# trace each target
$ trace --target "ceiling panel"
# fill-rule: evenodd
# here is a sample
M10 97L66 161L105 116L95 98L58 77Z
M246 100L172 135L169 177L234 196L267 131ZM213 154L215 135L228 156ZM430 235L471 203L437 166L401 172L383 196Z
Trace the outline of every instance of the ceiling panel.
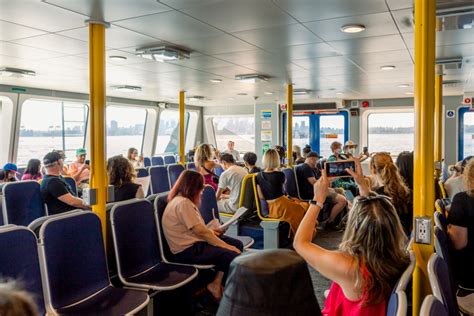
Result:
M314 21L326 19L330 19L340 17L344 17L367 14L374 13L385 12L389 10L383 0L320 0L273 0L276 4L302 22Z
M364 53L377 52L389 51L394 50L401 50L405 48L405 46L402 40L400 35L388 35L386 36L382 36L362 38L357 39L340 41L328 42L331 46L341 53L349 55L352 54Z
M155 61L148 63L146 63L132 64L126 67L130 68L142 70L155 73L172 72L180 71L183 67L181 67L177 65L169 63L165 63Z
M346 57L342 56L336 56L332 57L327 57L315 58L305 59L293 60L293 63L302 67L306 69L318 69L322 68L341 67L353 65Z
M405 49L402 50L398 50L379 52L368 53L362 54L346 55L347 58L360 65L365 65L381 63L406 62L412 61L409 52Z
M20 58L31 60L42 59L54 57L61 56L62 54L55 52L34 48L13 43L5 42L0 42L0 55L9 56ZM1 62L1 56L0 57Z
M214 57L233 63L238 64L246 64L261 63L271 61L269 60L277 61L278 57L273 54L266 52L262 50L250 50L248 51L235 52L231 53L219 54L214 55Z
M233 79L237 75L254 73L255 71L249 68L244 67L240 66L231 66L229 67L223 67L213 68L206 71L207 72L215 75L222 76L226 78Z
M322 42L319 38L301 24L293 24L291 25L281 26L266 28L256 29L233 33L233 35L242 39L258 47L265 49L281 48L286 46L308 44Z
M310 76L310 72L297 65L289 63L288 64L282 63L277 64L269 62L265 63L245 64L244 66L251 69L256 73L267 75L271 77L275 78L279 77L283 79L288 79L300 77L305 77Z
M414 22L413 9L402 9L404 10L400 10L392 11L395 21L401 33L410 33L414 32Z
M50 3L60 7L86 15L93 19L104 20L109 22L117 20L124 19L151 14L163 12L171 10L169 7L157 2L153 0L85 0L76 1L66 0L46 0L47 3Z
M453 45L462 44L469 44L474 43L474 31L471 29L466 29L462 30L451 30L439 32L436 33L436 45L439 46ZM409 48L414 48L414 33L404 33L403 36Z
M375 36L385 35L398 34L398 31L389 12L356 16L304 23L307 27L325 41L333 41ZM359 33L345 33L341 31L341 27L349 24L360 24L365 26L366 30Z
M8 22L2 21L0 19L0 41L7 41L19 39L38 35L45 34L45 32L35 29L16 24Z
M37 48L42 49L49 50L65 54L78 54L88 52L89 46L87 42L82 41L59 35L53 34L47 34L14 41L14 43Z
M194 19L179 12L173 11L172 12L168 12L120 21L115 23L118 25L140 33L171 42L180 40L191 39L221 35L222 33L218 30L208 25Z
M413 6L413 0L387 0L388 7L393 11L394 10L405 9L412 8Z
M303 59L321 57L326 57L339 55L339 53L326 43L319 43L315 44L300 45L290 46L283 50L276 50L274 51L280 54L283 58L287 57L291 60L296 59Z
M139 47L143 47L150 46L154 44L161 42L153 37L143 35L114 25L106 30L106 46L110 48L114 48L119 49L133 46L138 48ZM89 38L89 32L88 27L83 27L81 28L75 29L58 33L57 34L66 36L87 42Z
M37 0L23 0L19 1L5 0L0 0L0 20L3 20L38 29L51 32L55 32L59 31L83 26L86 18L85 16L62 9Z
M213 55L218 54L234 52L250 50L255 49L256 47L241 40L230 35L224 34L217 36L196 39L178 40L173 42L177 44L193 51L197 51L201 53Z
M233 0L226 0L207 5L202 5L198 4L193 6L188 6L180 10L194 17L227 32L236 32L246 30L296 23L296 21L277 7L269 0L241 0L237 1Z
M232 64L223 60L210 56L203 55L201 56L193 57L189 59L180 60L172 62L170 63L174 64L195 69L199 69L199 70L216 68L221 67L232 66Z

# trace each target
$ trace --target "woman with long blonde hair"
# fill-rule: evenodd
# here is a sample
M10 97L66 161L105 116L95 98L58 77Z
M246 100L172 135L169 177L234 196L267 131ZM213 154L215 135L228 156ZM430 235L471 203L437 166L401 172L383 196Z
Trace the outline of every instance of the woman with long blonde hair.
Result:
M215 169L216 163L212 159L213 154L210 144L201 144L196 148L194 156L194 160L196 169L204 178L204 183L213 187L217 192L217 177L214 172L214 167Z
M343 239L338 250L327 250L318 245L312 243L314 228L323 203L329 193L329 181L323 169L323 175L315 185L315 196L296 234L294 241L294 246L297 252L314 268L324 276L333 282L322 313L326 315L385 315L389 296L398 279L409 264L409 255L406 249L407 238L403 231L397 212L388 197L371 192L367 182L362 173L360 162L356 160L356 173L352 170L347 170L354 178L359 188L361 196L357 198L349 215Z

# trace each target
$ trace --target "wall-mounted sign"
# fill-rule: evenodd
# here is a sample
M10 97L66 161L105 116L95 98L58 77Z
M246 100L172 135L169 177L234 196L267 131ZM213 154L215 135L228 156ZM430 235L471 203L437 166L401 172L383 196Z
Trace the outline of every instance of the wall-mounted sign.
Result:
M268 109L266 110L261 110L261 119L263 120L267 120L271 119L272 115L272 110L268 110Z
M287 104L280 104L280 110L282 111L286 111L287 109Z
M272 142L272 131L270 130L262 130L261 133L261 141L264 142Z
M264 130L270 130L271 128L271 120L262 120L261 123L261 129Z
M455 118L455 111L453 110L449 110L447 111L446 112L446 117L449 118Z
M269 149L271 149L271 143L263 143L262 146L262 155Z

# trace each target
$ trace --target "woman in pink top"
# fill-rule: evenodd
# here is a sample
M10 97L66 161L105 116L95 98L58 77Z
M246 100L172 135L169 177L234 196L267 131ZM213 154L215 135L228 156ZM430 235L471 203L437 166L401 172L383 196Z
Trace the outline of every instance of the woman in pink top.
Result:
M27 165L27 167L21 179L22 181L27 180L35 180L37 181L42 179L41 166L41 161L38 159L30 159Z
M215 163L212 159L212 151L210 145L206 144L201 144L196 148L194 157L194 161L196 166L196 170L204 177L204 184L212 186L216 192L218 186L216 181L213 180L217 179L214 173Z
M395 284L409 263L409 255L406 249L407 239L400 222L398 215L389 198L370 192L369 185L362 173L360 161L356 160L356 171L347 170L355 180L359 188L361 196L355 200L354 206L350 212L344 236L338 250L333 251L325 249L311 242L319 213L327 195L330 181L323 170L323 175L314 186L315 196L299 227L294 239L294 246L297 252L315 269L333 282L322 313L326 315L385 315L388 299Z

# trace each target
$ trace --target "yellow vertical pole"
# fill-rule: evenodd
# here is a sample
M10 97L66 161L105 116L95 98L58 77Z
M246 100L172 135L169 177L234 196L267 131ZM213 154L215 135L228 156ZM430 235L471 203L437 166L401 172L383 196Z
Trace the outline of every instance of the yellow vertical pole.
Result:
M415 105L415 139L414 162L414 217L423 216L433 217L434 205L434 136L434 118L435 56L436 0L415 0ZM427 271L427 262L433 251L433 241L430 245L414 243L413 247L416 257L416 264L413 276L413 315L419 315L421 304L425 296L430 293L430 286Z
M108 24L100 21L88 21L89 25L89 52L90 74L90 140L91 151L90 158L91 163L90 184L90 188L97 190L97 203L91 208L101 218L103 237L105 243L107 188L108 184L106 170L105 121L106 94L105 83L106 79L105 58L105 30Z
M180 163L185 166L185 91L180 91L179 94L179 147Z
M293 107L293 88L292 84L288 84L287 87L287 141L287 154L288 166L292 167L293 163L293 159L292 150L293 145L292 143L293 137L292 139L292 135Z
M435 157L435 161L441 163L442 159L442 137L443 131L442 127L443 111L443 67L440 65L436 65L435 88L435 151L434 153ZM437 181L440 178L441 170L437 168L436 173Z

